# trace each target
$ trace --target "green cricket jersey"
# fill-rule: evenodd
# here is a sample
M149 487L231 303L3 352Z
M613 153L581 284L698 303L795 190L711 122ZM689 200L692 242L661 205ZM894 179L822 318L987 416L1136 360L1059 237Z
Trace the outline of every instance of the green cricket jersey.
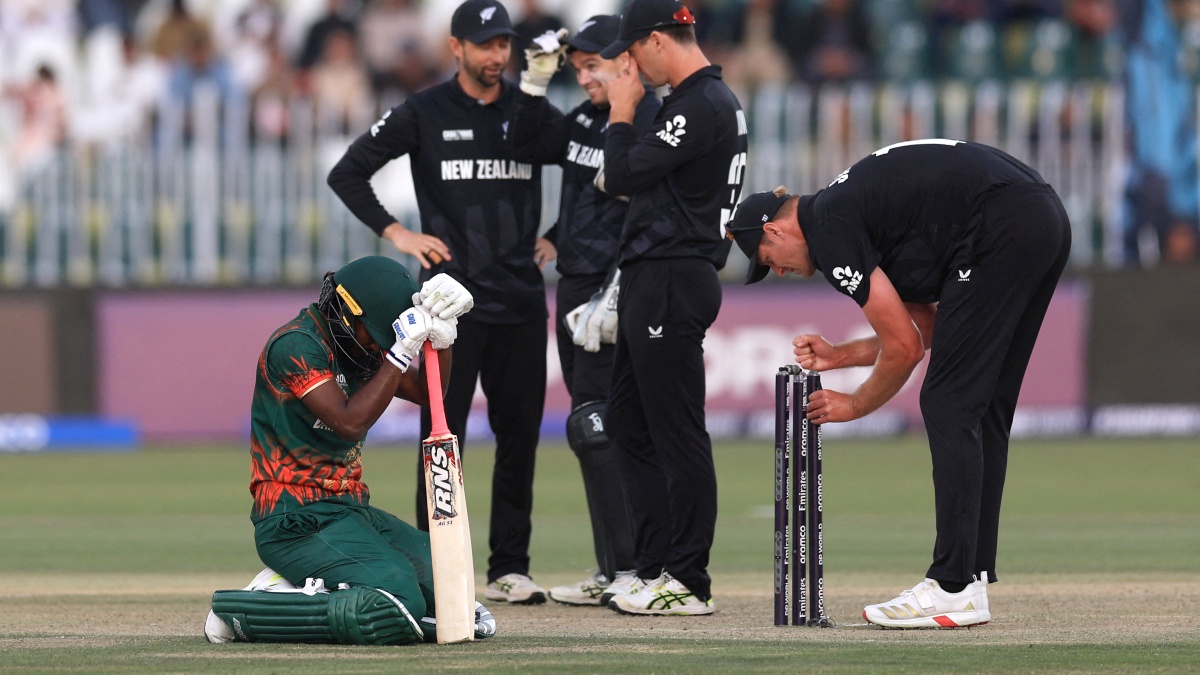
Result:
M260 355L251 410L251 493L254 499L252 522L287 512L317 501L366 506L369 500L369 488L361 480L361 441L353 442L341 438L313 414L300 398L317 386L332 380L349 396L362 387L371 374L356 376L345 373L335 357L333 339L324 320L314 303L273 334Z

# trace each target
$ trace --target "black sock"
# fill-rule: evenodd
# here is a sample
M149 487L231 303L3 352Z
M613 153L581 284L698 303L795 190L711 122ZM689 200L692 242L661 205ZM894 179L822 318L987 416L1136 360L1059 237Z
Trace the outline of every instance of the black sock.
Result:
M938 580L938 583L941 589L949 593L961 593L969 584L953 582L949 582Z

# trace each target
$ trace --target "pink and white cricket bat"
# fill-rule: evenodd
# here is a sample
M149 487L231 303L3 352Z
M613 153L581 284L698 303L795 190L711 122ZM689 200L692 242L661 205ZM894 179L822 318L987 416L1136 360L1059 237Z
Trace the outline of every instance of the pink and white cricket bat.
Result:
M427 380L432 422L431 436L423 441L422 448L428 507L428 520L433 568L437 642L441 644L474 640L475 614L475 585L472 550L458 439L449 432L444 411L439 358L429 341L424 344L424 369Z

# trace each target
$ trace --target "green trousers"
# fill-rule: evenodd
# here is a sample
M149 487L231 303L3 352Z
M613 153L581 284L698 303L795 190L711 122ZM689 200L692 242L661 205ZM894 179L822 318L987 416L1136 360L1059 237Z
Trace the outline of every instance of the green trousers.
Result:
M414 618L432 615L434 608L432 566L429 536L391 514L376 508L317 502L295 511L266 518L255 525L255 540L257 551L262 562L296 585L303 585L306 578L322 578L330 590L342 583L355 587L379 588L389 592L402 602Z

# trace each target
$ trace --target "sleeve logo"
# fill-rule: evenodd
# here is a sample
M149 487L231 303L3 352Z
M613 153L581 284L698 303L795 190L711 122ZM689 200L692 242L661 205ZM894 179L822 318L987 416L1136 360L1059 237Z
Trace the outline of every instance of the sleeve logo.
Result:
M844 267L838 267L833 270L833 277L840 281L840 286L845 289L848 294L855 293L862 279L861 273L856 272L848 266Z
M392 110L388 109L376 123L371 126L370 131L371 136L376 137L381 129L386 123L386 121L391 114Z
M657 136L666 143L672 147L678 147L681 141L681 137L686 134L686 129L687 119L682 115L677 115L672 119L667 121L665 127L658 132Z

